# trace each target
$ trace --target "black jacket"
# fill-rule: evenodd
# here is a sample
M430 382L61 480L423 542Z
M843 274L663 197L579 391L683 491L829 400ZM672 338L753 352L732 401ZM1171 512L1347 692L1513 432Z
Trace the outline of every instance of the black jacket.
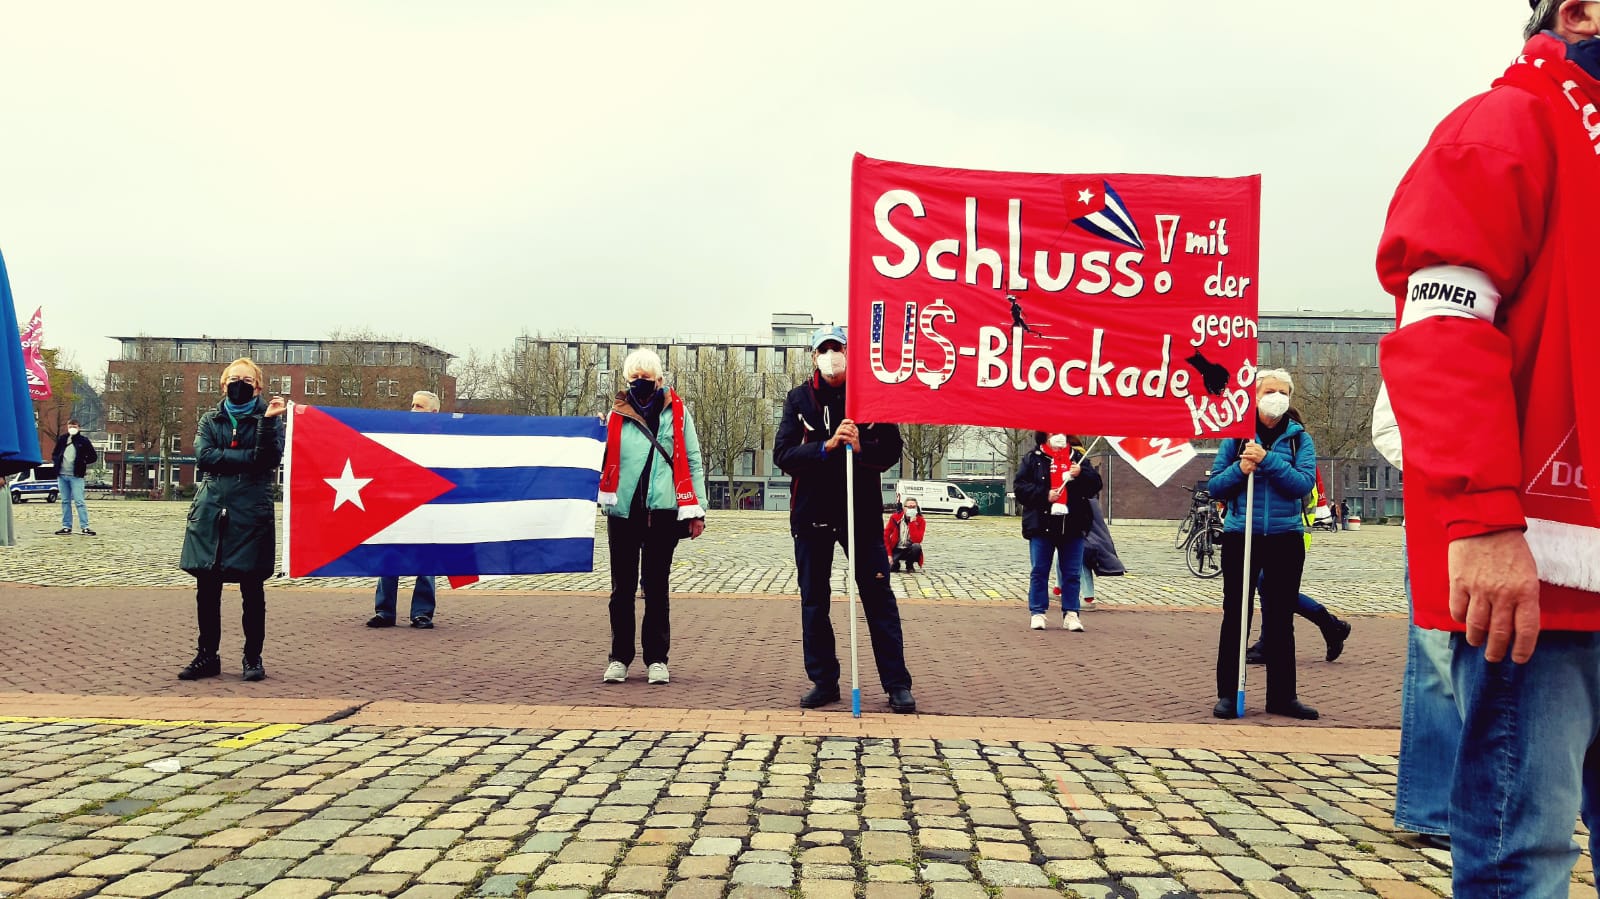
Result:
M797 536L825 528L840 536L846 528L845 457L851 450L845 447L825 453L822 448L844 417L844 390L828 387L815 372L810 381L794 388L787 395L773 450L773 462L791 477L791 531ZM897 427L892 424L859 424L861 448L854 479L858 539L880 540L883 524L880 474L901 461L903 443Z
M1050 490L1051 458L1037 448L1025 456L1014 479L1013 489L1017 505L1023 509L1023 537L1030 539L1037 537L1081 537L1087 534L1093 521L1089 500L1098 495L1102 488L1102 478L1080 450L1074 450L1074 458L1081 466L1080 475L1067 483L1067 515L1053 517L1049 511L1052 504L1048 498Z
M192 574L220 573L226 582L266 579L275 569L276 549L273 494L276 470L284 453L283 417L265 418L266 404L258 398L254 410L239 418L237 433L221 403L202 417L195 441L198 471L204 476L190 509L179 567Z
M57 471L67 476L81 478L85 476L87 467L97 461L98 455L90 440L81 433L74 436L64 433L59 436L51 458ZM77 448L73 471L69 473L62 470L65 451L69 438Z

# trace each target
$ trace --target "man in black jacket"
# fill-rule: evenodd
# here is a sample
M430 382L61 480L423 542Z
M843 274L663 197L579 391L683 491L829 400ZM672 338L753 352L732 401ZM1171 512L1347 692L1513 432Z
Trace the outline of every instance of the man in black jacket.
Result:
M833 547L847 542L846 456L856 452L855 495L856 552L855 573L881 683L893 711L907 714L915 711L896 600L889 583L887 557L882 541L881 488L879 474L901 461L902 440L895 424L857 424L845 417L845 331L831 325L814 331L811 340L816 368L810 380L788 392L774 446L774 464L792 476L791 524L801 594L805 668L814 687L800 699L802 708L814 708L840 701L839 668L830 614Z
M72 534L72 514L75 505L79 526L83 535L93 536L95 532L90 529L84 491L87 467L97 461L97 454L90 440L80 432L80 424L75 418L67 422L67 431L59 436L51 458L58 473L58 491L62 509L62 528L55 533L63 536Z

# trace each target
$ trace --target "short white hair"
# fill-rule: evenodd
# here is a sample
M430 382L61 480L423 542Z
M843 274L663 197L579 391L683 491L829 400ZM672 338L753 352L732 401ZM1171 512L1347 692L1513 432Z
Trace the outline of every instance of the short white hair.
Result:
M625 380L631 381L641 377L659 381L664 375L662 362L658 354L650 349L638 349L628 354L623 363L622 373Z
M1278 380L1284 383L1288 386L1291 397L1294 392L1294 382L1292 376L1288 371L1281 368L1276 368L1257 372L1255 381L1258 386L1264 381L1268 379Z
M415 403L418 397L424 397L433 412L439 411L441 404L439 397L434 392L426 390L418 390L413 393L411 402Z

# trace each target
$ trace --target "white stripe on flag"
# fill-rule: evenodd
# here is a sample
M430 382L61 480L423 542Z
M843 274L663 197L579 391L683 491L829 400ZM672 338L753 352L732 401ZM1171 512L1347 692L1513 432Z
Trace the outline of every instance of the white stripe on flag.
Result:
M561 499L557 500L531 500L493 503L424 505L412 511L367 540L367 544L468 544L537 539L592 538L595 530L596 503L591 499Z
M605 445L601 441L580 437L526 436L481 436L445 434L366 433L368 438L425 468L491 468L532 466L600 469Z

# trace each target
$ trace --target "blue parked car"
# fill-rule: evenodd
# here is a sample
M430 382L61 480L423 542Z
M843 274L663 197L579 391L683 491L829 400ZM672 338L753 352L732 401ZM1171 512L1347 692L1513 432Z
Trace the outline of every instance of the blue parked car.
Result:
M10 481L8 489L12 503L20 503L30 499L42 498L49 503L57 502L59 493L57 470L51 465L42 465L21 473Z

